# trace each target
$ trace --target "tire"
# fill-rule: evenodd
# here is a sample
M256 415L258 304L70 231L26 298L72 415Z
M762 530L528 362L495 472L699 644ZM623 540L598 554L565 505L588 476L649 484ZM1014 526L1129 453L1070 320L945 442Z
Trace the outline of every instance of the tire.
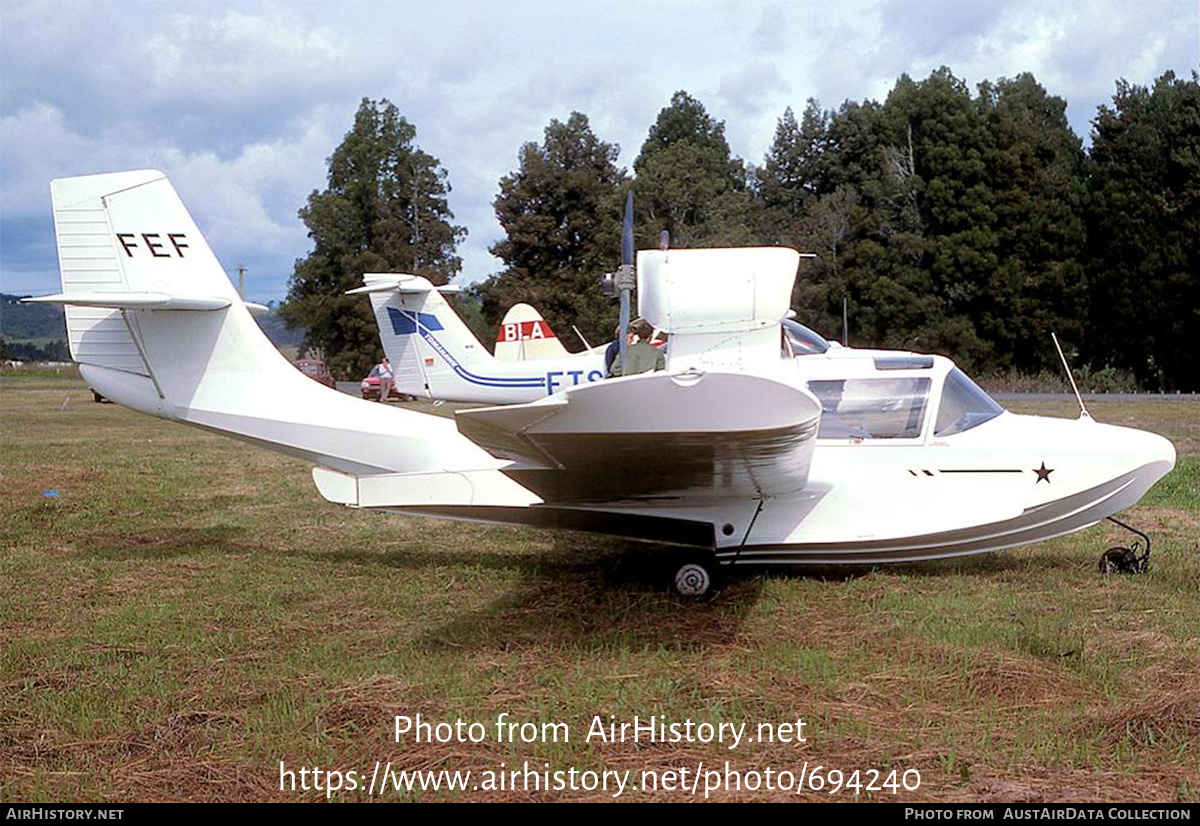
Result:
M711 593L714 583L714 578L712 572L713 564L692 560L681 564L675 572L673 579L673 587L676 594L683 597L697 599L707 596Z
M1119 546L1108 549L1102 556L1098 565L1099 570L1102 574L1125 573L1136 573L1139 569L1139 559L1133 550Z

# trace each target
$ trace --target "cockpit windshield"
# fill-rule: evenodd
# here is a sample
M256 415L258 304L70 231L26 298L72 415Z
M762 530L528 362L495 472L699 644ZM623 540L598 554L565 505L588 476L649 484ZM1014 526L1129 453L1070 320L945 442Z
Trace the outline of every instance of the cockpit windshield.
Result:
M785 349L790 347L790 355L795 356L825 353L830 347L830 343L819 334L807 327L791 319L787 319L782 322Z
M940 402L935 427L935 437L947 436L969 430L1003 413L1003 408L991 398L968 377L957 368L953 368L946 377Z

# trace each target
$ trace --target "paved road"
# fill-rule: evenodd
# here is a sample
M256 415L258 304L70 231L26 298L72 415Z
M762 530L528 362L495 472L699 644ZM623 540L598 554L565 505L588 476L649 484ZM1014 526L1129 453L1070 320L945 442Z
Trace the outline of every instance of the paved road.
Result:
M1085 402L1090 401L1200 401L1200 394L1137 394L1133 393L1093 394L1081 394ZM1071 400L1075 397L1070 393L992 393L991 396L998 401L1048 401Z

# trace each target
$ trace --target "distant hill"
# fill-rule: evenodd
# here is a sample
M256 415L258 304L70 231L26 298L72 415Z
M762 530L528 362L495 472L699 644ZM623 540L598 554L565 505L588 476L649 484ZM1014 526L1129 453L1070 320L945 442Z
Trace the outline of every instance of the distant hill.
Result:
M61 305L19 304L20 296L0 293L0 336L12 343L62 341L65 345L66 335L65 317ZM288 330L277 313L276 308L272 307L269 314L256 318L260 327L276 347L298 347L304 338L305 330Z
M33 339L65 340L66 336L65 320L62 308L56 305L33 304L27 305L18 303L21 297L7 294L0 294L0 335L11 341L23 341Z
M299 347L304 338L306 331L302 329L289 330L279 316L276 307L272 306L268 315L256 317L256 321L267 337L277 348L286 347Z

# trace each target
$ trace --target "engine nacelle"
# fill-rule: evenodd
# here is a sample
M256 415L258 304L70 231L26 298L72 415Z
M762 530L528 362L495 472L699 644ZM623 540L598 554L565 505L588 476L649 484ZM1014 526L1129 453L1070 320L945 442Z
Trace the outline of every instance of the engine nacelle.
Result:
M746 249L681 249L641 251L637 253L638 301L639 314L657 328L675 335L701 330L707 333L745 332L779 324L788 312L800 254L785 246Z

